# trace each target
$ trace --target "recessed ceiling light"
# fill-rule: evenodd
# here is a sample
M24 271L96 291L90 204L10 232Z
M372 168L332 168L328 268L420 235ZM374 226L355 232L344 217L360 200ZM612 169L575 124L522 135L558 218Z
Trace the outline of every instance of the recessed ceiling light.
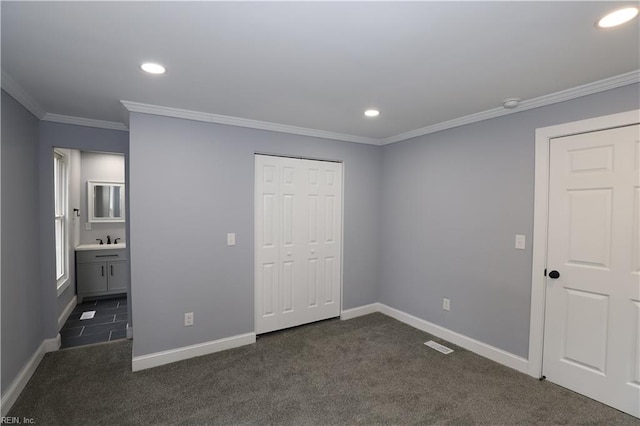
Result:
M628 7L621 9L617 10L608 14L602 18L597 22L596 26L600 28L609 28L621 25L631 20L637 16L640 10L636 7Z
M380 113L378 110L374 109L369 109L364 112L364 114L365 116L370 117L377 117Z
M163 74L167 71L165 69L162 65L155 63L144 63L141 65L141 69L146 72L152 74Z

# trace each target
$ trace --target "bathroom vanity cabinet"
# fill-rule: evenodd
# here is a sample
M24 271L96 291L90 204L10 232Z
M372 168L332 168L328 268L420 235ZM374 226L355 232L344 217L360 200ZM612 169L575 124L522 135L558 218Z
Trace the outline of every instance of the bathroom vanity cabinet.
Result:
M81 303L84 298L125 293L127 292L129 277L128 268L129 264L125 244L109 245L91 245L80 245L76 249L76 278L78 303Z

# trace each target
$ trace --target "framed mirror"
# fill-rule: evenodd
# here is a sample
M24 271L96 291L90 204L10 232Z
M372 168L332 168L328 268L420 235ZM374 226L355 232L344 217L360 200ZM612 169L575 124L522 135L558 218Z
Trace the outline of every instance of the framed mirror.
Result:
M88 181L88 195L87 199L88 203L87 209L88 213L88 221L93 223L116 222L125 222L125 184L122 182L108 182Z

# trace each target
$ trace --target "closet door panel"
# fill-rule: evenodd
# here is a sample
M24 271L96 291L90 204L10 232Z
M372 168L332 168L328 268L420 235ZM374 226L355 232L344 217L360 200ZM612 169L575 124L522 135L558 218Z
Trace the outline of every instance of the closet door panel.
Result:
M341 273L342 203L342 164L336 163L256 155L256 271L268 269L269 275L256 273L256 331L260 333L299 325L340 315Z

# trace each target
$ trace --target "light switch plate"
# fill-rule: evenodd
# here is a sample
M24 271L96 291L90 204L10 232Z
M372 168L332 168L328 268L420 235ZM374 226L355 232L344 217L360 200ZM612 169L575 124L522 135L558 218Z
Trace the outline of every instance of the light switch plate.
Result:
M232 246L236 245L236 242L235 233L228 233L227 236L227 244L228 246Z
M85 223L85 230L91 230L91 224L92 223L89 222Z
M516 235L515 238L515 247L516 249L525 250L526 246L526 236L524 235Z

